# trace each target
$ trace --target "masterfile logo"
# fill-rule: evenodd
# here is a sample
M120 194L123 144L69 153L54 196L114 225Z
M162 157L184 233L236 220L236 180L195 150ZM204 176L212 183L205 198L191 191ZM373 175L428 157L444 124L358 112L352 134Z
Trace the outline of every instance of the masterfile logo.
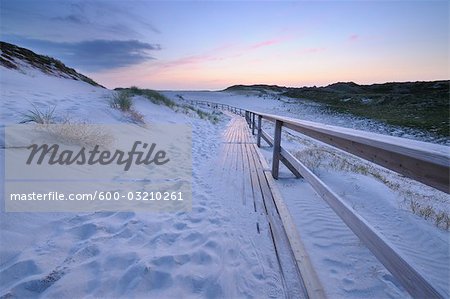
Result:
M145 127L132 124L119 125L63 124L49 125L13 125L5 127L5 208L6 212L23 211L172 211L187 210L191 208L192 151L191 128L185 125L163 124L152 124Z
M156 165L163 165L170 161L166 156L166 151L162 150L156 150L156 143L149 144L141 141L135 141L130 151L126 152L119 150L112 151L106 150L101 151L99 145L95 145L92 150L87 150L84 146L77 152L70 150L64 150L60 151L60 146L57 144L50 145L46 144L33 144L28 147L30 154L26 162L29 165L33 163L40 165L48 155L47 163L50 165L60 164L58 165L70 165L74 164L79 165L96 165L94 164L105 165L115 163L118 165L124 165L124 170L128 171L133 163L137 165L149 165L153 163ZM140 146L143 150L139 150ZM35 161L35 156L38 156Z

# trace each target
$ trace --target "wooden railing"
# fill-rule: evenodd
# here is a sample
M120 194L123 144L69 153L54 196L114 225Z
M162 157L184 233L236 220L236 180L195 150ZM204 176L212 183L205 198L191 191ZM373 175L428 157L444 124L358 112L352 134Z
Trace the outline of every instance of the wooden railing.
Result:
M213 109L217 109L226 110L235 114L237 114L241 116L244 116L245 112L245 110L240 108L225 104L211 102L207 101L189 100L183 100L188 102L193 105L198 105Z
M315 190L344 222L414 298L445 298L427 280L401 257L389 243L364 219L360 216L339 196L328 187L325 183L281 145L282 128L287 128L305 135L384 167L447 193L450 193L449 188L450 156L448 148L444 146L438 145L340 127L332 126L238 108L228 105L202 101L194 101L195 103L217 109L223 109L244 116L256 140L258 147L261 147L261 138L273 147L272 176L278 179L280 161L297 177L303 177ZM262 127L263 120L274 123L274 138L269 135Z

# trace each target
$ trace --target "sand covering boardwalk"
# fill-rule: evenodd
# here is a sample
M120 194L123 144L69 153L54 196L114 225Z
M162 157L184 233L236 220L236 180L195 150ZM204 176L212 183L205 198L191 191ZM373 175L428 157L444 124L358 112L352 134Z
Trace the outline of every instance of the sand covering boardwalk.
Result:
M273 243L286 295L291 298L305 298L312 297L317 298L324 297L323 290L312 267L287 210L276 187L265 159L260 152L244 118L230 114L232 118L228 127L224 134L223 154L220 167L226 181L233 181L234 192L233 196L238 199L237 203L242 203L242 208L251 209L258 214L258 220L255 224L255 233L268 233Z

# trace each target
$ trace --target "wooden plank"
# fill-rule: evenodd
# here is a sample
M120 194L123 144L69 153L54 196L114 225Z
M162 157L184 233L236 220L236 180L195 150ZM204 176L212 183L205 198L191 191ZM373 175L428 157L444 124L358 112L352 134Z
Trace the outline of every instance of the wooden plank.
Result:
M247 200L249 200L254 203L253 204L253 208L255 208L255 204L252 199L252 189L250 171L249 165L247 157L246 149L245 145L241 145L242 164L243 178L243 204L245 205L247 204ZM240 123L241 137L242 137L241 142L249 142L250 140L248 139L247 132L247 127L245 121L241 121Z
M238 139L239 140L237 144L235 145L237 149L237 154L235 166L235 170L239 173L241 161L240 159L242 154L242 141L241 130L239 130ZM242 181L241 182L242 184Z
M265 209L260 200L261 198L262 200L262 195L258 180L256 167L253 161L251 154L250 148L251 144L245 144L246 151L248 162L249 160L249 166L252 185L253 197L254 201L255 211L259 212L263 212Z
M258 156L263 169L265 169L264 174L271 192L273 201L282 223L293 254L303 282L309 298L326 298L325 292L311 261L309 256L303 244L303 242L298 232L297 227L290 214L289 210L284 201L279 190L278 189L269 169L267 162L260 151L256 150Z
M273 146L274 142L273 138L265 131L263 130L261 132L262 134L262 138L267 142L269 146Z
M252 163L254 163L258 180L258 183L261 190L262 200L264 208L266 214L270 214L273 216L276 211L271 211L267 204L270 199L271 201L271 194L270 190L265 182L265 180L261 176L263 173L262 167L260 165L259 160L255 155L255 150L253 149L254 145L249 145L248 149L252 160Z
M228 126L226 131L223 137L223 139L225 143L223 149L223 154L222 163L220 164L222 168L222 172L223 174L227 166L228 157L230 149L230 145L229 144L225 144L229 141L230 134L232 130L231 123L231 121L229 126Z
M281 153L280 155L280 160L283 164L284 165L293 173L296 178L300 178L302 177L301 175L295 167L291 164L289 160L287 160Z
M237 194L240 199L240 201L244 206L245 204L245 197L244 199L245 193L245 187L244 178L245 174L243 171L243 148L242 144L236 144L237 149L236 170L236 179L238 183L238 187L236 191Z
M244 181L244 205L246 205L247 201L247 200L251 200L252 196L250 169L249 162L247 158L246 147L244 144L242 147L243 168L244 178L243 183Z
M243 146L245 150L244 151L244 157L246 162L248 166L248 176L250 184L249 193L250 193L250 197L252 200L253 208L255 212L257 212L256 199L255 201L257 191L254 190L254 185L253 180L254 182L254 177L252 173L252 166L250 162L250 160L248 156L247 144L244 144Z
M301 296L306 297L307 293L303 280L287 235L277 208L275 205L272 193L264 173L264 169L259 158L257 147L253 144L250 148L257 171L260 187L262 192L264 205L266 209L266 213L270 224L270 227L273 232L274 245L277 251L279 261L282 272L286 280L286 284L289 294L293 297Z
M400 282L407 291L415 298L444 298L424 277L405 261L381 235L377 234L374 228L364 219L353 211L353 209L349 206L335 193L303 164L283 149L282 153L298 170L301 174L312 186L315 190L328 204L344 222L377 258Z

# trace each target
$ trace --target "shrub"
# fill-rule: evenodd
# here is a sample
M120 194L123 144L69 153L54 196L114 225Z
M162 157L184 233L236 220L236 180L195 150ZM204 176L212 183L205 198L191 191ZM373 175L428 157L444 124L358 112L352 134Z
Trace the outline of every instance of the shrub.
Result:
M441 227L441 223L444 229L449 230L450 224L450 219L449 214L443 211L440 211L440 212L436 214L435 221L436 226Z
M135 86L131 86L129 89L130 93L136 95L141 95L142 93L140 88L139 90L139 88Z
M97 145L106 146L110 145L114 138L102 126L96 125L92 125L87 123L81 122L76 122L66 121L66 122L45 127L40 129L45 131L59 141L70 144L75 144L83 146L92 146Z
M130 111L131 108L133 104L132 98L131 98L129 93L125 90L119 90L112 94L111 98L110 99L110 104L112 108L119 109L123 111Z
M128 115L130 119L133 123L140 124L144 124L144 115L137 111L133 109L131 109L128 111Z

